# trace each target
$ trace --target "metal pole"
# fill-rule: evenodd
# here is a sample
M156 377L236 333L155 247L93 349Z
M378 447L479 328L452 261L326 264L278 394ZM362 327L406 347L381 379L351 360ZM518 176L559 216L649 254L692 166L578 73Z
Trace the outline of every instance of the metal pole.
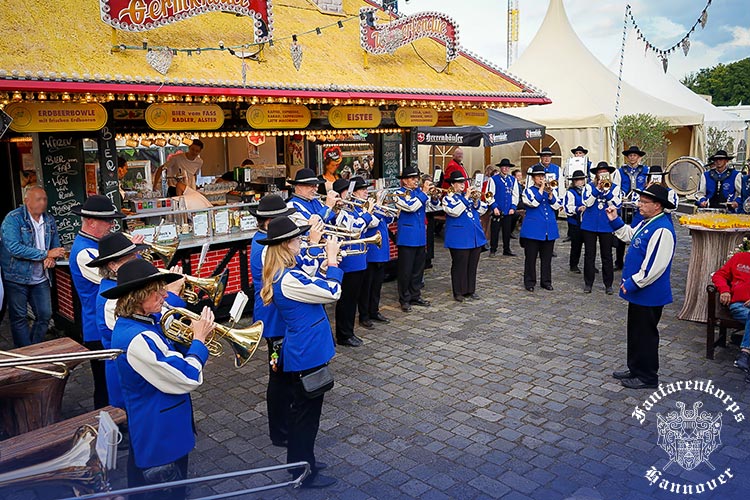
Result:
M628 24L628 20L630 16L631 6L627 3L625 10L621 47L619 68L617 88L612 135L610 143L610 152L609 159L612 164L616 158L617 130L617 124L619 116L619 110L621 93L624 56Z

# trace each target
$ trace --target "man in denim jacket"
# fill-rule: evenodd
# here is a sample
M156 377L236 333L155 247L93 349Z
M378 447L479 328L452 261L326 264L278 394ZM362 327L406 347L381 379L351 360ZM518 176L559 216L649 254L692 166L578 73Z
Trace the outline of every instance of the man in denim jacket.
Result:
M48 269L55 266L55 260L64 256L64 250L61 246L54 218L47 211L47 194L41 186L33 186L27 192L24 199L24 205L8 213L2 224L2 245L0 245L0 265L3 270L3 280L8 299L8 310L14 344L16 348L42 342L46 333L51 315L50 283ZM35 320L30 330L26 316L28 303L34 312Z

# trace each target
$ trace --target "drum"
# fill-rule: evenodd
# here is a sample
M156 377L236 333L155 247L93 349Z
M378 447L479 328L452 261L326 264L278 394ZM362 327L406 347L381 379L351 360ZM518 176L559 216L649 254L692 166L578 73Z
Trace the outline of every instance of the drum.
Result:
M632 202L626 202L628 201L622 203L622 218L623 222L627 225L631 225L636 209L637 211L636 203Z
M697 192L699 187L700 179L705 170L702 162L696 158L687 156L683 156L675 160L668 165L665 171L668 175L664 177L667 186L674 190L680 196L690 196Z

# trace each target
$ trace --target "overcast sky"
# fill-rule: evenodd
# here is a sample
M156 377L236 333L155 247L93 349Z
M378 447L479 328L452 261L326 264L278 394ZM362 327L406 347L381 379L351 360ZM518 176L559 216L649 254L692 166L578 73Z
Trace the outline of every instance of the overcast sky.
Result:
M708 10L708 22L704 30L699 27L690 37L691 47L687 58L680 51L670 55L669 72L679 79L689 72L723 63L728 63L750 56L750 0L714 0ZM507 0L409 0L399 0L401 13L411 13L429 10L447 13L458 22L460 30L460 42L462 46L481 55L502 67L506 68L506 26ZM614 0L564 0L564 4L573 28L591 52L606 65L619 56L625 5L629 2ZM700 15L707 0L630 0L633 14L641 30L651 42L661 48L667 48L680 40ZM550 0L519 0L520 17L519 30L519 56L538 31Z

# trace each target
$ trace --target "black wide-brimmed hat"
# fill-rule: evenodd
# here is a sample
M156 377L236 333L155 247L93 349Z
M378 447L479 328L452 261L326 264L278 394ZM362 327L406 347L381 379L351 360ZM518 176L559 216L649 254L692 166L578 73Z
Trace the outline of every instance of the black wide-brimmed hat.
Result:
M151 263L143 259L134 259L125 263L118 270L117 275L117 286L104 291L100 295L107 299L117 299L124 296L133 291L141 289L151 283L161 281L168 283L174 282L182 278L182 275L175 273L165 273L161 272Z
M318 185L326 183L324 180L318 178L312 169L308 168L304 168L297 171L293 180L288 180L288 183L292 185L302 184L303 185Z
M86 264L87 267L99 267L103 266L107 263L128 255L134 254L148 248L148 245L142 244L135 244L122 233L110 233L99 240L99 256Z
M257 206L248 208L248 210L253 216L263 218L272 218L291 215L297 211L294 207L288 207L280 195L273 194L268 194L262 198Z
M419 177L421 172L417 169L411 166L405 166L401 174L396 178L403 179L411 177Z
M616 169L616 168L610 165L605 161L600 161L596 166L591 168L591 172L593 173L597 173L601 170L606 169L609 173L613 173Z
M267 237L257 242L264 245L274 245L279 244L285 241L303 234L309 230L311 226L307 225L298 226L289 217L283 216L272 219L269 223L267 229Z
M629 149L621 151L624 156L627 156L634 153L641 157L645 156L646 152L642 151L638 146L632 145Z
M110 199L102 195L93 195L88 197L82 205L78 205L71 208L71 212L82 217L97 219L117 219L124 218L125 214L117 210L110 200Z
M548 147L543 147L541 151L538 154L538 156L553 156L554 154L550 148Z
M347 179L340 178L333 182L331 189L335 192L340 195L345 191L349 189L350 181L351 180Z
M571 153L574 154L577 152L581 152L585 154L588 154L588 150L583 147L583 146L580 145L573 149L571 149Z
M512 164L508 158L503 158L500 162L495 164L495 166L500 167L511 167L511 168L515 166L516 165Z
M716 159L717 160L723 159L730 160L734 158L734 156L730 155L724 150L718 150L717 152L709 157L708 160L709 163L713 163Z
M450 183L466 182L466 178L460 171L454 170L450 175L447 181Z
M575 171L574 171L571 177L571 180L584 179L588 177L582 170L577 170Z
M664 176L669 174L669 172L665 172L660 165L652 165L654 166L649 166L648 174L646 175L660 175Z
M350 182L354 182L354 184L351 191L355 191L366 188L371 184L361 176L356 176L349 179Z
M634 189L633 191L639 195L648 197L660 203L664 209L674 209L675 205L670 201L668 196L669 190L665 187L659 184L651 184L645 190Z
M545 166L540 163L538 163L530 167L528 171L528 175L532 175L545 174Z

